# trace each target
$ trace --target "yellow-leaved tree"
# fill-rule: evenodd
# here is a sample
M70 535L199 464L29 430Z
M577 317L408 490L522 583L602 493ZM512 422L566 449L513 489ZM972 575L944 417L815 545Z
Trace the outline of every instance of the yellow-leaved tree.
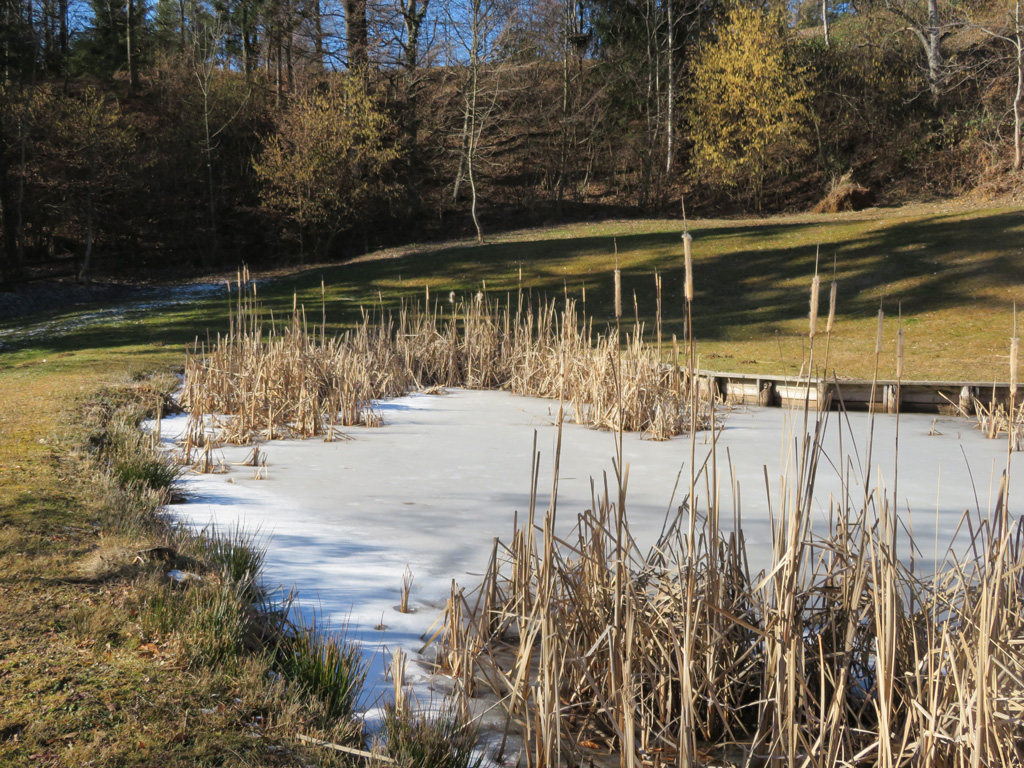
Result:
M792 55L785 20L778 10L738 3L730 8L714 35L702 45L694 62L691 113L692 160L698 180L718 192L729 191L743 195L760 211L766 182L785 174L797 160L803 159L811 149L807 138L811 122L809 108L811 93L807 77Z
M356 73L346 73L335 78L295 101L283 115L276 133L267 138L264 150L254 161L254 168L261 183L261 199L264 206L284 216L295 228L303 254L310 245L317 255L326 255L337 233L355 228L373 217L373 207L382 204L393 190L386 180L388 166L399 157L399 151L389 137L387 117L377 108L365 85L365 78Z

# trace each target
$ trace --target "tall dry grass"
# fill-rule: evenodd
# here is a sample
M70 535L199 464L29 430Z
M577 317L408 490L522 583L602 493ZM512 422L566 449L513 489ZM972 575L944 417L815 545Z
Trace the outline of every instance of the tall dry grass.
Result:
M973 418L982 434L989 439L1000 439L1006 437L1010 451L1019 451L1024 449L1024 404L1018 396L1019 359L1020 341L1017 335L1015 320L1013 334L1010 339L1009 360L1009 385L1006 397L997 394L997 388L994 384L990 396L985 400L976 396L970 397L968 404L951 402L952 409L960 415L968 419Z
M470 594L454 585L447 607L439 662L469 696L484 686L502 698L511 729L524 736L526 765L540 767L585 763L603 753L616 755L621 765L832 767L839 766L966 768L1024 766L1024 527L1008 515L1006 475L995 507L984 520L965 516L960 525L970 536L963 553L950 549L932 574L897 556L900 548L916 549L887 489L847 477L841 497L827 500L827 527L816 516L815 484L829 413L811 414L807 403L794 417L793 452L767 502L771 525L770 565L754 574L740 510L720 509L715 452L703 463L690 462L689 495L667 519L661 537L646 550L630 534L620 456L615 483L595 483L591 508L578 515L570 533L556 533L556 487L548 510L538 510L536 479L528 512L507 543L496 542L483 582ZM815 279L810 315L812 359L819 282ZM698 507L695 488L708 489Z
M345 426L381 423L372 403L379 399L437 386L504 389L522 395L556 398L563 394L575 422L602 428L644 432L658 440L689 430L692 412L686 408L692 377L678 363L678 345L674 345L675 361L665 367L656 349L644 341L644 327L637 322L620 347L619 333L594 333L593 323L567 295L563 301L537 299L521 291L502 300L480 293L465 301L403 304L397 313L364 312L360 326L339 336L328 337L322 327L310 329L303 308L296 306L286 322L275 322L261 311L254 286L241 274L228 333L197 345L187 357L182 401L192 417L183 448L187 464L208 453L208 430L212 423L216 429L215 442L239 443L290 436L334 438ZM698 429L706 427L707 411L700 411L692 421Z

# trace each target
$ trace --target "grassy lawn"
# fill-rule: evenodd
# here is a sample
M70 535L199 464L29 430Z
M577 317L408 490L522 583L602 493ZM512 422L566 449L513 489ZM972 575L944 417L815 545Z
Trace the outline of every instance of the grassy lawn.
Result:
M73 402L115 379L181 365L184 344L226 328L227 293L219 290L190 303L104 315L81 327L74 320L95 312L91 308L0 324L0 390L0 599L6 608L0 615L0 763L5 765L284 764L303 761L286 751L267 751L285 737L255 741L246 734L258 704L245 698L259 688L237 682L245 675L196 677L143 642L132 614L133 577L83 578L83 568L105 545L101 511L81 488L60 435ZM808 291L819 246L823 280L822 315L827 311L827 284L835 263L840 297L831 365L839 376L871 377L877 312L881 303L887 317L881 375L893 375L898 312L902 312L907 342L908 379L1004 381L1015 302L1024 298L1024 214L1016 208L921 207L835 216L799 216L760 221L692 221L695 263L694 326L703 367L728 371L793 373L799 369L805 343ZM403 297L421 298L429 284L432 297L446 302L448 292L514 292L520 285L544 295L586 295L586 309L600 328L612 315L613 237L617 243L628 316L635 291L640 319L653 331L655 269L663 276L665 336L683 333L682 258L679 221L628 221L566 226L497 236L483 246L460 244L407 248L360 258L344 265L290 270L259 288L265 302L278 313L290 311L294 292L319 323L323 280L329 330L340 330L358 320L360 305L396 308Z
M290 766L339 763L294 743L294 733L317 728L308 708L268 675L265 659L243 657L221 665L193 663L179 633L160 633L145 618L148 604L169 589L160 578L166 568L133 562L134 552L156 543L142 532L132 533L113 521L109 499L71 451L77 403L111 381L125 381L135 372L165 369L181 360L179 349L110 345L57 353L27 350L3 354L0 376L0 615L0 766Z
M1024 212L1015 208L972 209L961 206L922 205L909 208L827 216L802 215L764 220L694 221L694 329L703 368L743 372L792 373L799 370L805 343L809 287L818 251L823 279L822 314L827 311L827 287L834 268L839 296L830 367L841 377L871 377L878 310L881 305L887 318L880 374L894 374L897 318L902 312L907 348L906 379L1004 381L1015 302L1024 297ZM653 333L655 308L654 272L662 274L664 335L683 334L681 223L661 220L578 224L495 236L485 245L456 244L409 248L362 257L344 265L290 270L261 288L262 297L278 314L290 310L294 292L314 323L321 319L321 280L325 284L327 320L332 331L358 321L360 306L396 308L403 297L421 300L428 284L433 299L444 301L450 291L477 292L485 283L489 292L517 291L521 268L523 286L544 295L586 296L586 308L600 328L612 315L613 240L617 242L627 316L632 314L632 294L648 335ZM169 350L224 327L225 290L214 299L179 308L112 319L60 336L10 344L4 368L19 362L18 347L32 346L32 359L89 349L114 350L125 365L150 359L157 343Z

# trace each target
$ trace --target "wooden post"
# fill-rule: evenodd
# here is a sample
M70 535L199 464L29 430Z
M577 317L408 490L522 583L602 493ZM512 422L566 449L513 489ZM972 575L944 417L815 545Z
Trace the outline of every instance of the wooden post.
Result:
M959 407L964 415L970 415L973 410L974 393L971 387L965 384L960 390L959 401Z
M895 385L886 385L884 388L884 396L886 411L891 414L897 413L899 409L898 387Z

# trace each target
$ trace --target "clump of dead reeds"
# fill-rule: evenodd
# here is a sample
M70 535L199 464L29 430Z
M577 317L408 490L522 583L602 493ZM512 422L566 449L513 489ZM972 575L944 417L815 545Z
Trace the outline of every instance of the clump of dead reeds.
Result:
M802 431L781 476L778 498L768 500L771 534L769 565L754 574L738 504L722 525L714 454L690 471L690 494L667 518L661 537L646 550L630 534L622 474L618 486L596 485L592 507L578 515L570 533L555 532L555 494L547 513L536 512L536 479L528 512L507 543L496 543L482 583L470 594L452 584L438 661L468 695L486 685L504 702L510 724L525 740L527 765L543 768L584 763L602 753L617 753L621 765L709 765L813 767L856 766L957 768L1024 765L1024 523L1010 524L1005 476L994 509L986 519L963 518L962 528L971 532L963 554L951 550L931 574L897 556L900 525L890 494L846 478L843 493L827 503L827 528L815 518L815 481L829 414L810 418L805 404ZM694 488L709 488L699 507Z
M1020 339L1016 335L1016 320L1014 326L1014 336L1010 338L1009 363L1009 384L1006 398L998 397L995 385L987 402L976 396L971 398L970 408L983 435L990 439L1006 438L1010 452L1024 450L1024 404L1018 396L1019 358ZM968 408L960 404L954 404L954 409L964 417L971 418Z
M441 662L471 690L486 684L503 699L510 718L526 736L531 766L582 761L599 750L620 752L623 766L643 763L702 765L699 749L730 765L1020 766L1024 757L1024 571L1024 530L1008 526L1000 502L991 518L970 523L974 532L966 557L949 556L949 567L927 578L896 558L895 512L882 492L860 508L833 508L834 525L824 534L811 530L811 500L800 500L801 478L785 491L788 504L773 515L772 565L752 574L738 512L730 532L709 533L713 508L704 509L694 541L682 529L692 512L685 503L669 518L664 535L647 551L630 536L627 517L606 487L568 535L555 536L552 514L534 523L533 513L495 553L478 593L467 596L453 589Z
M554 300L536 300L521 293L501 301L481 292L469 300L430 305L404 303L396 314L364 312L361 325L335 338L308 328L303 309L295 305L291 319L283 325L264 321L254 291L240 275L229 333L196 347L187 357L182 403L189 409L191 422L182 448L186 463L209 454L209 427L214 429L213 442L246 443L256 439L326 435L332 440L339 427L381 424L372 404L375 400L433 387L501 388L522 395L549 397L564 395L576 422L602 428L644 432L658 440L695 428L704 428L707 410L687 408L692 375L674 360L664 365L656 349L644 341L644 327L637 321L620 349L618 334L595 334L592 319L579 312L575 301L567 296L560 308Z

